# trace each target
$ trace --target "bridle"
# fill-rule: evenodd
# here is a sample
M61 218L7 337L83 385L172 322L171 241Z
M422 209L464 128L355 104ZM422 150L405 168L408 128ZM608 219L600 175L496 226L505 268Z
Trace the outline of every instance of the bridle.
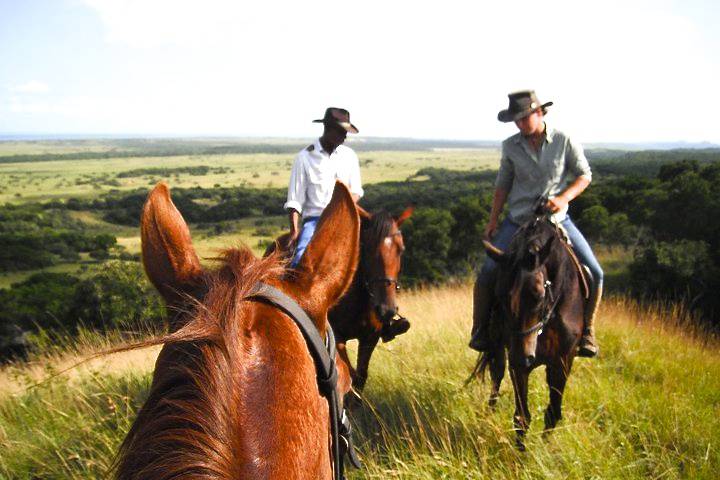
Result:
M528 329L517 333L518 336L523 337L528 335L537 331L537 335L540 335L553 316L560 296L555 298L552 288L552 282L546 278L543 285L547 293L543 303L543 313L540 321Z
M369 297L373 302L377 299L372 287L374 284L381 283L385 286L395 285L395 291L399 291L401 287L399 280L396 278L385 276L368 277L362 282ZM377 315L382 325L382 332L386 331L391 326L392 322L404 319L401 315L397 314L392 318L383 318L379 315ZM402 232L398 229L397 231L384 237L383 240L397 236L401 236ZM366 270L363 259L361 258L360 265L362 275L365 276L364 270ZM363 253L365 248L363 245L361 252L361 257L363 257ZM375 309L379 305L373 305ZM383 335L383 341L385 341L385 337Z
M375 297L371 287L374 283L382 283L387 286L394 285L397 292L400 288L400 284L397 278L377 276L378 277L370 277L364 281L364 285L371 299ZM402 234L401 230L398 229L397 231L384 237L383 240L397 236L401 236ZM360 261L361 269L364 262ZM364 251L364 245L363 248Z
M333 480L344 480L344 458L346 454L350 462L355 468L360 468L361 464L354 449L351 426L345 410L340 408L337 386L338 374L335 362L336 346L333 330L328 322L327 327L326 339L322 339L315 324L295 300L276 288L259 281L248 298L264 301L276 307L289 316L296 324L302 333L315 364L319 391L328 400L331 429L333 466Z
M524 337L536 332L539 337L547 325L554 315L558 302L561 296L556 297L552 289L552 280L545 278L543 284L546 294L543 300L542 316L540 322L525 330L516 333L517 336ZM536 202L533 208L536 214L530 228L535 228L540 221L549 221L552 214L545 207L547 200L547 196L540 196ZM556 230L559 228L552 222L553 224Z

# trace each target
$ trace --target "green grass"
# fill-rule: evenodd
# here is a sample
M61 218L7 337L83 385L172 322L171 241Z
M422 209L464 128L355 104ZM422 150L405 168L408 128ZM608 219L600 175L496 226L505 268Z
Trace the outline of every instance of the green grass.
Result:
M365 397L367 405L354 414L356 437L365 468L348 473L350 479L373 478L435 479L440 478L521 478L532 479L577 478L716 478L720 463L720 418L720 359L717 342L678 324L685 314L678 310L644 309L619 297L609 300L602 309L598 327L601 355L599 359L576 361L564 398L564 419L550 436L542 436L542 412L548 400L542 369L531 376L530 409L533 416L525 454L514 449L512 389L506 379L496 409L487 408L488 385L479 383L463 386L476 357L465 347L471 309L469 285L408 292L401 298L402 311L413 321L411 331L390 343L380 345L372 361ZM0 434L0 478L95 478L103 476L146 393L156 350L123 354L96 361L27 392L22 387L71 363L79 356L71 350L65 356L37 357L32 365L13 365L0 371ZM80 351L102 347L102 339L91 338Z
M69 198L93 198L114 189L129 190L140 188L150 188L160 180L166 180L173 188L186 188L200 186L204 188L242 186L261 188L287 188L294 154L228 154L224 155L184 155L168 157L141 157L89 160L70 160L0 164L0 203L18 203ZM499 151L489 148L474 150L409 151L379 151L359 152L363 183L368 184L386 181L400 181L412 176L419 170L426 167L439 167L457 170L497 168L499 160ZM166 178L156 175L144 175L139 177L117 178L118 173L143 168L174 168L204 165L213 168L221 166L231 169L228 173L214 173L203 175L177 174Z

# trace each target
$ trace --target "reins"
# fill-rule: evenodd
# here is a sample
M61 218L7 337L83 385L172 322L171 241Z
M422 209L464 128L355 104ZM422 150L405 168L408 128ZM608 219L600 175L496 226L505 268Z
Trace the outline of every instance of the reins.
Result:
M340 410L339 398L337 388L338 373L335 362L336 346L333 330L328 323L327 328L326 339L322 339L314 323L303 309L298 305L296 301L275 287L260 282L255 285L254 292L247 298L262 300L278 308L290 317L296 324L300 330L306 342L316 368L318 388L321 394L328 400L331 429L333 462L333 480L344 480L344 458L346 454L350 462L355 468L360 468L361 464L354 449L351 426L344 408Z

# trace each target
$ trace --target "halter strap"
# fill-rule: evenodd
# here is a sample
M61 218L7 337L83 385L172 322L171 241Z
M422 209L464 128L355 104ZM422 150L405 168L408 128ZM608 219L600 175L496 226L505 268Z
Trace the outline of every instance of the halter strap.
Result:
M344 455L347 454L352 465L359 469L361 465L354 450L350 424L344 409L340 411L337 387L338 374L335 362L336 346L333 330L328 323L326 338L322 339L315 324L295 300L276 288L259 281L255 286L254 291L247 297L266 301L279 309L289 316L296 324L302 333L315 364L317 377L317 381L320 392L328 400L330 411L330 418L333 454L333 479L338 480L344 480Z

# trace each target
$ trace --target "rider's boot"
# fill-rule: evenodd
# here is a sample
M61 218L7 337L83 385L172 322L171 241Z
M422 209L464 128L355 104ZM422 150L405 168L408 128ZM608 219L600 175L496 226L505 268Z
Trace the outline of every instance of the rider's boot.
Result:
M599 348L595 339L594 324L602 296L602 284L596 288L586 305L584 315L584 321L585 325L579 347L578 354L581 357L594 357L598 354Z
M490 337L490 317L493 294L491 285L485 285L476 279L473 295L473 324L471 332L471 339L469 343L469 347L480 352L490 351L492 347L492 343Z

